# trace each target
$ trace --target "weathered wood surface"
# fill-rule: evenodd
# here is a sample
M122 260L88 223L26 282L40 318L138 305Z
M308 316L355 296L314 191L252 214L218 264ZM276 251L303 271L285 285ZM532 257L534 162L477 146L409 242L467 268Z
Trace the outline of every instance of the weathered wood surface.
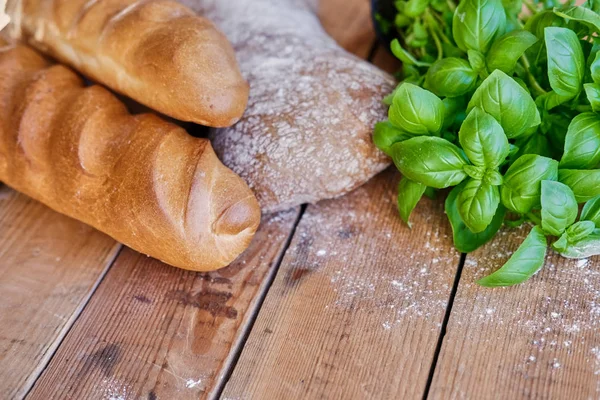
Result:
M550 250L544 268L528 282L512 288L489 289L478 286L473 282L500 267L528 233L529 228L518 230L505 230L493 242L467 257L456 296L430 392L430 398L519 399L600 399L600 260L596 257L585 260L566 260Z
M218 384L230 356L235 354L235 347L251 317L269 280L268 275L273 272L300 210L296 209L265 219L250 248L231 266L214 273L198 273L176 269L128 249L124 249L31 392L31 399L67 398L178 399L196 399L207 396Z
M20 398L25 395L69 329L118 251L120 247L114 240L78 222L58 214L43 205L0 184L0 399Z
M414 227L412 231L399 220L395 206L395 187L399 177L388 170L346 197L309 206L299 224L292 242L224 392L224 398L286 398L393 398L404 399L419 398L423 395L460 256L451 246L451 234L448 224L440 224L444 215L440 201L423 200L414 213Z

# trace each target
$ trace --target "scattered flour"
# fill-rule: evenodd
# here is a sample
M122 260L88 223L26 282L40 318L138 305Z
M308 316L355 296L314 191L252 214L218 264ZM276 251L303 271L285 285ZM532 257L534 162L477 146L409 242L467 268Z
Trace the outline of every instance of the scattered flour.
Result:
M527 232L526 228L522 231L501 231L496 239L487 245L483 252L467 257L448 330L457 329L466 336L466 340L482 341L494 345L505 345L508 336L516 349L527 351L523 356L523 364L513 366L527 377L541 375L540 371L547 369L554 374L561 374L576 367L579 374L586 367L590 374L600 375L600 261L594 258L578 260L565 259L549 249L545 264L538 276L523 285L511 288L484 289L477 286L475 280L490 272L490 268L500 266L513 253L507 249L507 242L516 240L517 233L523 240ZM509 363L511 358L502 358L501 362ZM585 366L580 365L581 360L585 360ZM473 322L474 317L481 321ZM600 394L600 376L598 386Z

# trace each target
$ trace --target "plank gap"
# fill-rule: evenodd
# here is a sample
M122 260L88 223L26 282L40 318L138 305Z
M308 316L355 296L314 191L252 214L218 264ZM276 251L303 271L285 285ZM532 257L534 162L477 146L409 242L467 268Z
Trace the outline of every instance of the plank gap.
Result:
M28 397L35 384L47 368L62 343L90 301L93 295L106 276L108 272L117 259L123 248L122 243L101 273L89 292L80 305L71 316L68 322L59 334L56 341L48 350L47 355L41 361L38 366L29 379L25 384L25 393L23 397L24 399Z
M467 254L462 252L461 255L454 282L450 294L448 303L443 321L433 357L431 366L423 395L423 400L427 400L433 379L434 374L438 361L445 335L446 335L447 327L450 317L460 281Z
M220 399L223 391L233 372L241 355L243 349L253 328L259 313L263 305L265 298L270 290L284 258L288 250L295 235L298 226L307 208L308 204L302 204L301 208L280 254L275 263L275 264L267 278L264 290L260 292L256 307L252 311L247 324L244 328L239 340L233 347L229 360L224 367L223 379L218 382L213 395L210 396L210 400L216 399Z
M376 38L375 38L372 44L367 57L367 61L371 63L373 63L373 60L380 45L379 42L380 41Z

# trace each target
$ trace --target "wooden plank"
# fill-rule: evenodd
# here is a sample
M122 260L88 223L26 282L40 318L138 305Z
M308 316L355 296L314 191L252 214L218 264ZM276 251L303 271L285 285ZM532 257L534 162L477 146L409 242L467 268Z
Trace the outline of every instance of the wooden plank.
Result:
M378 45L374 53L374 58L373 56L372 62L380 68L392 74L396 73L400 70L401 66L400 61L396 58L386 49L382 45Z
M25 395L84 306L107 268L116 255L120 247L115 241L85 225L56 213L43 205L0 184L0 398L20 398Z
M443 222L443 207L440 201L423 200L413 215L414 228L410 230L400 221L395 208L395 187L399 177L389 170L347 196L309 206L298 226L296 233L236 366L224 392L224 398L389 398L406 399L422 397L460 256L452 247L449 225Z
M517 287L493 289L480 287L473 282L500 266L518 246L527 234L528 229L504 231L490 244L467 257L430 391L430 398L519 399L598 399L600 395L600 259L596 257L581 261L565 259L550 251L544 268L531 280Z
M284 213L266 217L250 248L231 266L213 273L198 273L176 269L128 249L124 249L31 392L30 399L66 398L173 399L194 399L207 397L218 385L227 364L235 354L234 350L260 301L260 293L264 292L299 214L299 208Z
M371 21L370 10L370 0L321 0L319 3L318 15L325 29L331 36L335 38L339 45L348 51L364 59L368 57L375 40L375 35Z

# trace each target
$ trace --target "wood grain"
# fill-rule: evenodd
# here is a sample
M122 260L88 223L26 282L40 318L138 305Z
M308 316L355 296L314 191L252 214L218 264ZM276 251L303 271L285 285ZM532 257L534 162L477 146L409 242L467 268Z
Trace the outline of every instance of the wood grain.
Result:
M86 303L91 293L116 255L120 247L114 240L76 221L58 214L43 205L0 184L0 390L0 399L20 398L25 395Z
M207 397L217 386L236 347L267 285L298 216L299 208L280 214L266 217L250 248L231 266L213 273L198 273L176 269L128 249L124 250L107 275L32 391L30 399L68 398L171 399L195 399Z
M430 398L519 399L600 399L600 259L596 257L581 261L565 259L553 252L549 252L544 269L529 281L516 287L493 289L479 287L475 281L501 266L522 241L528 232L528 228L519 230L504 231L490 244L467 257L430 392Z
M395 208L395 189L399 176L388 170L352 193L340 199L321 202L307 208L230 380L225 388L224 398L280 398L394 398L403 399L422 398L460 256L453 248L448 223L438 223L444 216L441 202L425 199L417 208L413 216L414 227L412 231L400 221Z
M337 42L341 46L348 51L364 59L367 58L375 41L375 34L371 20L370 7L370 0L320 0L319 5L318 14L324 28Z

